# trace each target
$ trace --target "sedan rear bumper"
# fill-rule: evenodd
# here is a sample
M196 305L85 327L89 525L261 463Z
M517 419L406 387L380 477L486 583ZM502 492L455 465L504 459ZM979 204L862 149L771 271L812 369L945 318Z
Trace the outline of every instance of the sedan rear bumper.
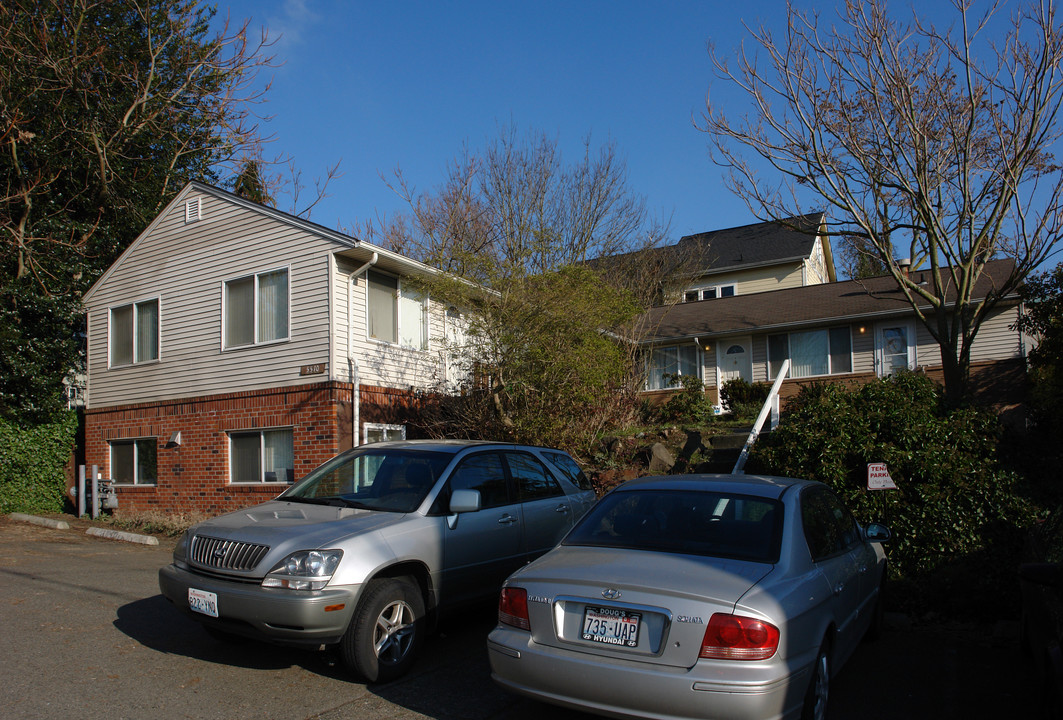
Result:
M355 608L362 585L344 586L314 591L296 591L277 588L264 588L257 584L232 581L191 573L172 564L159 570L159 584L162 594L180 610L205 625L231 633L279 643L312 646L338 643L346 630ZM217 597L218 619L196 612L189 607L189 588L214 593Z
M590 654L536 644L526 632L498 626L488 638L488 651L493 680L513 692L553 704L619 718L697 719L726 718L753 718L765 720L800 717L806 687L810 676L807 669L791 675L784 669L753 682L731 682L713 672L711 664L701 663L689 669L614 660L603 663L602 658Z

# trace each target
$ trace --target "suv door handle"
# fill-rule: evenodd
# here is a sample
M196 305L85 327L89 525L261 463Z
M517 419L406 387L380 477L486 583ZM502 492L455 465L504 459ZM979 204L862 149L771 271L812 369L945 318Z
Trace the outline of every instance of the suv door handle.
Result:
M570 509L567 504L562 503L555 508L555 512L560 513L568 513Z
M506 513L498 520L498 524L503 525L510 525L517 522L517 518L513 516L508 513Z

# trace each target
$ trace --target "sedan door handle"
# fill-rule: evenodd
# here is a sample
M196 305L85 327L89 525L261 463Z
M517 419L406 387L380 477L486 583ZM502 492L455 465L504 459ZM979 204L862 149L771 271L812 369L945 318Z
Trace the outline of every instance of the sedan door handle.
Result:
M843 593L845 587L845 583L840 583L834 587L834 595L839 595Z
M555 512L560 513L568 513L570 509L567 504L560 504L555 508Z
M498 519L498 524L503 525L510 525L517 522L517 518L507 513Z

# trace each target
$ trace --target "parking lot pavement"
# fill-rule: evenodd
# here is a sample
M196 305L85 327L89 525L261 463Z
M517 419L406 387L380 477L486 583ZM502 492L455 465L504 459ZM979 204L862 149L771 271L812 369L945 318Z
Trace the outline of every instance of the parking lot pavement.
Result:
M92 537L77 529L59 530L14 522L0 515L0 656L4 671L0 702L4 717L104 719L175 718L370 720L381 718L423 718L477 720L590 719L588 715L548 707L504 693L490 681L484 640L494 622L492 607L477 608L443 623L411 675L387 685L369 687L350 680L327 653L297 651L253 643L226 645L209 638L195 622L176 612L158 593L157 568L169 562L172 540L153 547ZM1014 640L974 628L922 626L892 629L879 643L864 645L834 681L829 717L835 719L1036 717L1031 685Z

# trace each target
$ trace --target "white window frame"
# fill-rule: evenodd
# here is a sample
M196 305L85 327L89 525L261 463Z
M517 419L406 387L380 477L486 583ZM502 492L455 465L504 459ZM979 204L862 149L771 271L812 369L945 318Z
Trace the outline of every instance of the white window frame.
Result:
M388 345L393 345L419 351L429 350L430 336L429 300L427 295L417 298L418 294L399 276L377 270L368 270L366 274L366 288L365 309L366 337L368 341ZM393 308L395 323L395 341L370 335L371 322L370 318L371 306L369 287L369 274L395 279L396 291ZM414 332L407 326L412 323L404 322L404 317L408 319L408 313L413 305L419 305L420 320L411 324L419 324L420 342L413 338Z
M383 438L371 442L377 442L393 440L406 440L406 425L373 423L363 423L363 430L362 445L371 444L369 440L369 435L370 431L378 431L383 433Z
M128 303L108 307L108 340L107 353L108 369L120 368L157 363L161 361L162 309L161 297L157 296ZM132 362L113 363L113 351L115 330L114 325L114 312L126 308L131 308L132 315L131 334L131 346ZM156 324L155 333L155 356L147 359L138 359L138 347L136 342L139 326L139 318L138 307L155 303L156 310L155 315Z
M771 342L773 337L785 336L787 344L786 357L792 359L788 377L794 379L825 377L849 374L854 373L853 339L852 325L833 325L828 327L813 328L808 330L792 331L769 334L765 340L767 355L766 363L768 368L769 378L773 378L777 372L777 368L772 367L773 360L771 356ZM797 375L794 371L793 354L791 348L791 336L796 334L822 332L826 334L827 342L827 349L826 358L827 372L823 374ZM849 370L839 370L834 367L834 357L838 354L832 352L831 339L831 332L840 329L848 330L849 346Z
M705 286L690 288L683 293L683 302L693 302L701 300L706 300L715 299L723 297L731 297L737 295L737 283L725 283L725 284ZM687 297L692 293L696 293L696 299L691 299ZM723 293L725 289L730 289L731 293L725 296ZM712 295L708 295L709 291L711 291Z
M703 373L703 363L700 348L692 343L680 343L654 346L650 348L645 358L645 366L646 376L644 386L645 391L669 390L678 389L680 386L670 386L664 385L663 372L661 379L661 387L651 387L652 382L656 376L654 369L654 355L659 351L674 349L678 352L689 348L693 350L694 355L693 359L696 376L701 380ZM682 375L682 360L677 356L676 361L678 374Z
M228 448L228 481L229 485L252 486L267 484L279 484L290 485L294 478L294 428L285 426L256 429L231 430L227 432ZM266 470L266 444L263 437L267 433L281 432L285 431L290 432L292 444L290 448L292 463L292 479L280 479L266 480L266 472L276 472ZM235 436L251 436L256 434L259 440L258 444L259 458L259 479L252 481L234 481L234 461L233 440Z
M127 487L132 486L158 486L158 439L154 437L131 437L129 438L118 438L108 441L108 462L114 484ZM114 477L115 462L114 457L114 448L116 444L121 445L133 445L133 472L134 476L132 482L119 482ZM145 442L155 443L155 477L150 479L140 479L140 457L141 449L140 445Z
M292 327L291 316L292 273L291 266L287 265L227 279L221 283L222 304L221 345L223 351L236 350L266 345L289 342L291 338ZM260 292L259 288L261 277L284 271L286 278L285 316L286 330L285 336L267 340L260 340L259 335ZM229 288L231 284L252 278L253 284L252 312L253 338L251 342L231 345L228 343L229 325Z

